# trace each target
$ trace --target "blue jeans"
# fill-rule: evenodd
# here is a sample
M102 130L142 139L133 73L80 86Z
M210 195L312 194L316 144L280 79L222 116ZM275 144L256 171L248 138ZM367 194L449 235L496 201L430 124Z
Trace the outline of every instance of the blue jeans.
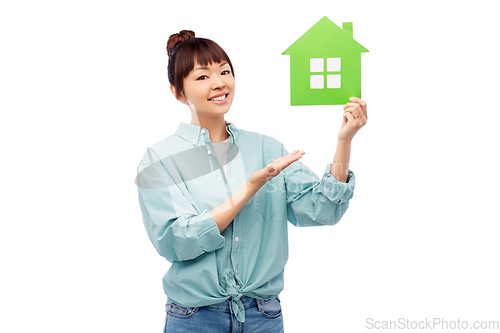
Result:
M237 321L232 310L231 299L219 303L201 307L184 307L174 303L166 304L166 318L165 322L164 333L184 333L188 332L197 333L234 333L238 332L253 333L284 333L282 312L279 298L267 300L260 300L246 296L242 296L241 300L245 309L245 323Z

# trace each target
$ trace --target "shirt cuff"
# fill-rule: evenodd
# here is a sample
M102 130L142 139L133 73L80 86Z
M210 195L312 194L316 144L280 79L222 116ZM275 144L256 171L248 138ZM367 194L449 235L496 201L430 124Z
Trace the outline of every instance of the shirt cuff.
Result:
M355 176L353 172L349 169L347 181L346 183L340 182L334 177L330 174L330 170L332 163L329 163L326 168L323 177L322 177L318 191L324 194L331 202L340 204L348 202L353 196L354 189L355 185Z
M197 224L198 238L201 249L205 252L210 252L218 249L223 247L225 243L225 238L220 233L218 226L212 216L208 210L204 210L198 217L199 220Z

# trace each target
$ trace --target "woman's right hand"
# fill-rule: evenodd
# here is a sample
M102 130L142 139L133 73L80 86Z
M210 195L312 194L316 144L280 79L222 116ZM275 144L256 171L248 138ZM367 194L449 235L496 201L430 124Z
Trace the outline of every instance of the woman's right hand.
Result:
M276 176L283 170L291 164L301 158L305 153L304 151L295 150L289 154L277 159L273 162L269 164L264 168L255 172L250 176L248 180L249 186L257 192L263 185Z

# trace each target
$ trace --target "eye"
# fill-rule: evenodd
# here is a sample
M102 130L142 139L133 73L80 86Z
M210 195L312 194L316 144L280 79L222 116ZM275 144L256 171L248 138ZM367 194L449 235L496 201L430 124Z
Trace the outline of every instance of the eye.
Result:
M220 74L224 75L228 75L232 73L228 70L225 70Z
M203 75L199 77L198 76L197 80L206 80L204 79L209 78L205 75Z

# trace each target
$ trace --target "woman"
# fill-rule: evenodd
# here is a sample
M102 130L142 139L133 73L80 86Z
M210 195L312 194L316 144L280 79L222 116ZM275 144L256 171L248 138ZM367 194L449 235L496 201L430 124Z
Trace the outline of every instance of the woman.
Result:
M158 253L172 263L162 282L167 297L165 332L275 332L284 332L279 294L283 289L284 267L288 257L287 220L295 226L333 225L338 222L346 211L355 186L355 176L349 169L350 144L354 134L367 122L366 103L355 97L346 104L336 152L333 162L329 163L321 180L299 160L305 152L297 150L289 153L280 142L269 136L243 130L224 120L224 116L229 110L235 94L234 72L230 59L220 46L208 39L196 38L194 32L184 30L169 37L167 48L169 57L168 74L172 92L177 99L188 106L191 113L191 124L181 123L175 133L148 148L137 170L140 205L147 233Z

